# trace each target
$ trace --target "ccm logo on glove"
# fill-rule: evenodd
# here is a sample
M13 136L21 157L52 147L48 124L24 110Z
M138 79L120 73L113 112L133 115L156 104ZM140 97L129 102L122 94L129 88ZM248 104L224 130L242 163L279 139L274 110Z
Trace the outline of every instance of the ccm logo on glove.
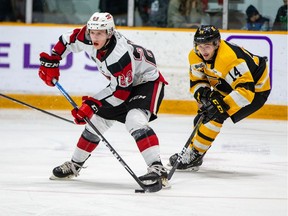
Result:
M59 66L61 58L60 56L56 55L50 55L44 52L43 51L40 55L40 66L38 74L41 79L49 86L54 86L53 79L59 80L60 73L59 70Z
M56 63L58 62L49 62L41 61L41 66L43 66L49 68L58 68L60 63L61 62Z
M218 110L220 113L224 113L225 112L223 108L220 104L218 100L217 99L213 99L212 102Z

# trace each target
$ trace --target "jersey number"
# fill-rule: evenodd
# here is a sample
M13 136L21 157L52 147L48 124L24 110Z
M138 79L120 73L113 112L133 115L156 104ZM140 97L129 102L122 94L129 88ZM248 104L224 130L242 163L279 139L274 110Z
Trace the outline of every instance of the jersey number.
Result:
M141 61L143 57L144 55L144 57L148 63L150 63L156 65L155 57L154 57L153 53L149 50L146 49L141 46L131 43L130 43L133 47L134 48L133 55L135 59Z
M241 77L242 75L235 66L234 68L234 73L232 74L230 70L229 74L230 76L233 80L234 81L235 81L237 77Z
M124 87L124 88L128 86L132 83L133 79L132 78L132 71L131 70L127 71L127 72L125 76L122 74L119 76L118 77L119 86Z

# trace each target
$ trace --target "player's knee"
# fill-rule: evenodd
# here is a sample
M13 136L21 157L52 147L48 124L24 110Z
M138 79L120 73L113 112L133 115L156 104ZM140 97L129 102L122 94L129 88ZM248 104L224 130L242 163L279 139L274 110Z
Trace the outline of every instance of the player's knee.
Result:
M127 114L125 124L127 131L131 134L135 131L139 129L147 126L148 125L148 121L151 114L147 111L139 109L131 109Z
M153 135L155 135L155 134L152 128L151 129L148 125L146 126L145 126L136 130L134 130L131 134L133 138L134 138L136 142L143 139Z
M215 119L213 120L218 123L223 124L225 120L229 117L227 113L225 113L219 116Z
M96 134L92 133L86 129L82 132L82 137L89 141L93 143L98 143L100 142L100 138Z

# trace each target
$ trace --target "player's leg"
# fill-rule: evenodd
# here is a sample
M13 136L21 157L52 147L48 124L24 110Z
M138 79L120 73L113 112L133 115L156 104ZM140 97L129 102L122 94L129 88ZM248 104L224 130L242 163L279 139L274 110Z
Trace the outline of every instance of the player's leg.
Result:
M161 161L160 152L159 141L157 136L153 129L148 124L149 121L157 118L157 112L159 108L161 102L163 98L164 87L164 83L154 82L149 82L133 89L133 93L130 98L133 98L128 105L128 112L126 116L125 124L128 131L132 135L136 142L137 146L143 157L148 167L148 173L145 175L138 178L143 181L154 181L160 178L164 187L168 187L167 172L163 165Z
M71 161L68 161L61 165L54 168L52 173L54 174L49 178L52 180L57 179L61 179L77 177L86 160L87 160L93 151L98 145L100 141L100 139L96 133L94 131L89 125L86 125L84 130L81 135L78 141L72 157ZM95 115L91 118L91 122L96 126L100 133L104 133L105 131L111 127L114 121L104 119L97 115Z
M142 181L156 181L159 177L163 177L162 185L165 187L168 186L167 177L167 172L163 166L161 161L160 154L159 141L157 136L153 129L148 125L148 123L151 113L146 110L136 109L134 108L127 113L126 122L126 127L129 132L135 140L138 148L144 159L148 167L148 174L147 174L138 178Z
M226 118L225 119L219 118L218 119L212 120L204 124L201 124L190 144L189 147L182 158L178 166L177 170L194 171L198 171L203 162L203 158L206 153L211 146L213 142L216 138L219 133ZM169 158L169 162L172 167L175 163L178 157L178 153L176 153ZM197 115L195 118L198 119Z
M203 162L203 158L207 151L209 149L219 133L223 123L227 119L223 116L225 118L219 118L209 122L200 126L195 136L192 140L190 145L186 153L183 157L181 162L178 167L178 170L191 170L195 171L199 170L199 166L201 166ZM266 91L264 92L259 92L255 93L254 99L250 105L246 106L241 109L231 117L232 121L235 123L245 118L261 108L265 103L271 91ZM169 163L173 166L177 159L178 155L177 153L169 157ZM195 123L200 116L196 116L194 122Z

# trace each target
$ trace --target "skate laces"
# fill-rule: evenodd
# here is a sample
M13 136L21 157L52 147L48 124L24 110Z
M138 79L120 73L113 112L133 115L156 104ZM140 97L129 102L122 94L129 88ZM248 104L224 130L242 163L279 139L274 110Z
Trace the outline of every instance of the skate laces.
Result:
M67 173L71 172L72 170L72 172L75 176L76 177L78 176L81 169L82 168L86 168L79 165L76 163L70 162L72 161L68 161L66 162L60 166L61 169L64 174Z
M188 164L196 158L196 153L192 150L186 150L185 153L184 152L182 159L181 157L181 162L184 164Z
M153 165L152 165L147 168L149 174L150 173L155 173L159 176L161 176L165 173L167 173L167 170L163 165L157 164Z

